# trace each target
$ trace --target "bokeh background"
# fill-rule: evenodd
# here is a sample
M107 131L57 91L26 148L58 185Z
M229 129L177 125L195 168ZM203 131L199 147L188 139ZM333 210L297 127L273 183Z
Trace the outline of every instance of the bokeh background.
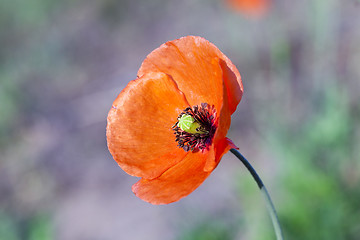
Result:
M160 206L153 206L134 197L130 186L138 180L126 174L119 168L107 150L105 132L107 113L117 95L136 74L141 63L147 54L164 42L188 35L199 35L214 43L233 61L242 75L245 92L243 98L234 115L229 135L262 177L275 203L286 239L299 239L354 240L360 238L360 2L356 0L335 0L271 1L267 13L253 16L231 8L223 0L31 0L0 0L0 240L97 240L130 239L211 240L252 239L263 240L275 238L263 201L255 183L239 161L230 154L226 154L216 170L194 193L176 203Z

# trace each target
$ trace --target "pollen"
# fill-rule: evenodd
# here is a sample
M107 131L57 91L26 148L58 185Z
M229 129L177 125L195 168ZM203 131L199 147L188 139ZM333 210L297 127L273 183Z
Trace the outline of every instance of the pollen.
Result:
M212 106L206 103L201 103L203 104L187 108L178 116L177 121L172 128L174 131L175 136L175 140L178 144L178 147L182 148L186 151L202 151L208 148L211 144L217 127L216 114L216 109Z

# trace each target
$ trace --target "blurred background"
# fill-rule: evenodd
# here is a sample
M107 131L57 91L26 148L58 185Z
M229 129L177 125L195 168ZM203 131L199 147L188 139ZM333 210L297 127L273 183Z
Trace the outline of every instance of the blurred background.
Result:
M220 0L31 0L0 0L0 240L111 240L116 239L225 240L276 239L262 197L250 175L233 155L226 154L216 170L194 193L176 203L160 206L153 206L135 197L130 186L138 180L126 174L119 168L107 150L105 132L107 113L117 95L136 74L144 58L162 43L187 35L199 35L212 42L233 61L242 75L245 93L236 111L228 135L258 171L269 191L276 206L286 239L319 239L354 240L360 238L360 0L308 0L300 1L272 0L260 11L249 11Z

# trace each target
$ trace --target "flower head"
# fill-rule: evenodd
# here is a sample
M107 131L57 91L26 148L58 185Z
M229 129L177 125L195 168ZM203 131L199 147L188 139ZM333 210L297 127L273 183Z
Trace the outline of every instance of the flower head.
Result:
M230 125L231 117L242 97L243 88L239 72L227 57L215 45L200 37L188 36L163 44L148 55L140 67L137 79L133 80L123 89L114 102L108 115L107 138L109 151L122 169L129 174L141 178L132 188L133 192L140 198L153 204L168 204L186 196L198 187L210 174L218 164L223 155L231 148L236 147L226 136Z
M225 0L230 7L236 11L250 17L260 17L264 15L268 11L270 3L270 0Z

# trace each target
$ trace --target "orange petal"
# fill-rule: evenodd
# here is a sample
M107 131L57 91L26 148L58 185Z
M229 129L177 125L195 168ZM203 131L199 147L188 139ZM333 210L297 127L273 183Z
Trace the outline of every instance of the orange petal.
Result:
M229 138L225 138L217 144L215 148L215 152L216 166L219 163L224 154L225 154L232 148L239 149ZM209 169L207 169L211 171L213 170Z
M224 154L226 153L232 148L238 149L238 148L230 139L226 138L224 138L217 143L214 148L215 150L215 157L212 159L207 159L203 170L206 172L210 172L214 170L216 168Z
M182 92L178 89L176 84L168 75L161 73L150 73L130 82L126 88L122 91L114 102L112 107L108 115L107 136L108 146L110 152L121 168L129 174L150 179L157 177L169 168L185 158L186 152L178 147L175 138L172 128L182 110L189 106Z
M211 159L212 158L208 158L206 163L204 167L204 171L211 171L217 166L220 161L222 156L230 149L233 144L229 146L226 136L231 123L231 116L228 105L228 99L224 98L219 117L218 128L217 128L214 136L213 143L215 147L216 157ZM224 93L228 90L224 88Z
M211 172L204 172L203 170L205 162L209 158L215 158L213 146L212 146L209 151L192 153L190 151L183 160L163 173L160 177L150 180L142 179L133 185L132 189L136 196L152 204L166 204L177 201L182 198L188 195L192 192L209 176Z
M228 107L231 115L232 114L234 113L242 97L243 93L243 87L240 74L235 66L231 63L229 59L226 59L230 62L228 62L221 60L220 63L221 69L222 67L223 77L224 83L227 91L228 101Z
M225 154L232 148L238 149L238 148L230 139L226 138L225 138L218 142L218 143L215 147L215 156L214 160L212 159L208 159L204 167L204 171L206 172L210 172L212 171L216 168L224 154Z
M148 72L163 72L172 76L178 85L179 89L185 94L188 101L191 106L197 105L203 102L214 104L218 112L221 107L222 92L219 88L225 80L229 101L230 112L233 113L242 96L242 84L240 75L236 68L226 56L214 45L201 37L189 36L168 42L162 45L149 54L142 64L138 72L138 77ZM214 59L220 59L220 65L214 62Z

